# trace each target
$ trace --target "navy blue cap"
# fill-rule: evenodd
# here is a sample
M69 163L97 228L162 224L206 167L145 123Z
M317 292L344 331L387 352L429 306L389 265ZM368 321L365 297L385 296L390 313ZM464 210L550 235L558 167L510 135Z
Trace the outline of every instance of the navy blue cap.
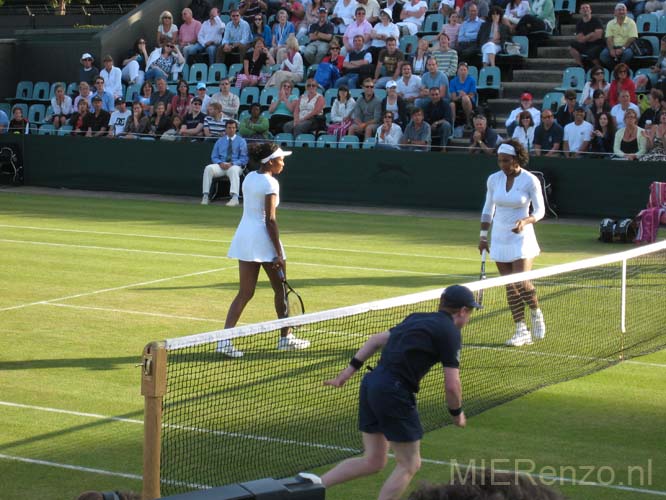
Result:
M474 295L467 287L460 285L453 285L446 288L441 297L442 299L442 305L446 307L457 308L464 307L481 309L483 307L475 301Z

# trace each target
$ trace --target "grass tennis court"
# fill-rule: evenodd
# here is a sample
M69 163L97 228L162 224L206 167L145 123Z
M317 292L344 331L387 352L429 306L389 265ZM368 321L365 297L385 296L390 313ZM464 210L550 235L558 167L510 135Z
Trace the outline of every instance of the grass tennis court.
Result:
M237 263L224 257L241 212L220 206L203 207L190 203L4 193L0 194L0 246L4 258L0 271L0 319L3 329L0 351L0 477L4 477L1 498L72 498L85 489L140 489L143 402L140 396L138 363L142 348L148 341L220 329L237 285ZM449 480L452 458L463 464L495 459L495 468L535 467L534 472L571 477L572 471L594 483L612 482L612 487L557 484L572 499L643 498L666 496L666 432L662 421L666 410L666 353L661 351L578 380L552 386L472 418L464 430L447 427L427 435L423 447L424 466L416 480ZM303 295L308 312L400 295L477 278L477 216L448 218L346 213L285 209L280 212L280 227L288 256L290 281ZM536 229L544 253L537 264L549 265L628 248L597 243L595 225L543 224ZM256 295L241 319L245 322L273 319L271 292L263 276ZM374 477L334 488L326 498L374 498L384 477Z

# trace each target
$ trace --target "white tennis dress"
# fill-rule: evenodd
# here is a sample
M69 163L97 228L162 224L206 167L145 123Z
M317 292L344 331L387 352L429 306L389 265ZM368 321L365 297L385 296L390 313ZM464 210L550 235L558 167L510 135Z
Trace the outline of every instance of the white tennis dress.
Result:
M268 233L266 226L265 195L276 194L276 208L279 203L279 183L273 176L253 171L247 175L242 185L243 201L243 214L228 251L228 257L251 262L272 262L277 255ZM286 255L281 243L282 254L286 260Z
M533 224L526 225L520 233L511 232L517 221L528 216L531 202L533 208L532 214L537 221L543 218L545 214L544 201L539 180L531 173L523 169L515 179L511 188L507 193L506 187L507 177L501 170L489 176L487 182L487 194L482 213L481 222L492 222L492 227L490 247L490 257L497 262L511 262L524 258L532 258L540 254L540 250L534 231Z

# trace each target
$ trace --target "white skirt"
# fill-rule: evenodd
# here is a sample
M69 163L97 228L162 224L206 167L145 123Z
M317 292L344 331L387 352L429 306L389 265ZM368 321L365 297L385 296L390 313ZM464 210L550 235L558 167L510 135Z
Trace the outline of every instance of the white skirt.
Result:
M251 262L272 262L277 256L276 252L265 225L258 221L253 222L244 218L240 223L232 240L228 253L228 257ZM286 261L286 256L281 241L280 246L282 250L282 254Z
M532 224L526 225L521 233L513 233L510 227L499 227L494 223L491 236L490 253L490 258L496 262L513 262L517 260L534 258L540 254L540 250Z

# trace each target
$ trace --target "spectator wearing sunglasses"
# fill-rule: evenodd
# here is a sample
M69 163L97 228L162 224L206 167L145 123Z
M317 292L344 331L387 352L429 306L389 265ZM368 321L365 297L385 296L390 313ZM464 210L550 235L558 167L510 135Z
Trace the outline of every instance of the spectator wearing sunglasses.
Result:
M314 131L323 123L323 112L325 104L325 100L323 96L317 92L318 83L312 78L309 78L306 83L306 91L299 99L296 103L293 113L293 120L287 122L284 126L284 132L297 135Z
M79 70L77 82L85 82L92 86L96 79L99 74L98 68L93 65L94 61L93 56L89 53L83 53L80 60L82 66Z
M179 40L178 35L178 30L177 26L173 22L173 15L168 11L163 11L160 15L160 23L157 30L156 44L159 46L162 44L162 37L165 37L174 44L178 44Z

